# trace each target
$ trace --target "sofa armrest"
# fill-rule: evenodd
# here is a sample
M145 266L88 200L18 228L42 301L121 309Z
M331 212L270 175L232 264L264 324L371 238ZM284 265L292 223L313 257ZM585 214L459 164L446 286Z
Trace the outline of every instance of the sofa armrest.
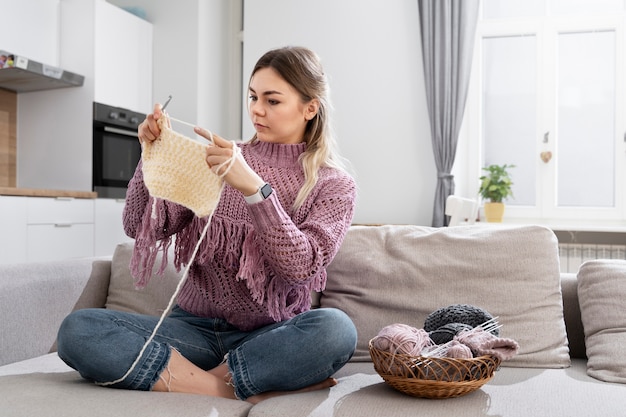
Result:
M74 309L92 307L104 307L110 276L110 260L106 258L84 258L59 261L22 264L0 265L0 315L3 321L0 336L0 366L6 364L43 355L54 349L57 331L62 320Z

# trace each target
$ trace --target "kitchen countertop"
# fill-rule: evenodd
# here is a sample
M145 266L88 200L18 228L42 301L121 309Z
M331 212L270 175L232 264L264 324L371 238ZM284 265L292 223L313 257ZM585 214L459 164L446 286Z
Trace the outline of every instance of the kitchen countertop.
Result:
M0 195L17 196L42 197L67 198L75 198L94 199L98 196L96 192L86 191L57 190L47 189L35 189L12 187L0 187Z

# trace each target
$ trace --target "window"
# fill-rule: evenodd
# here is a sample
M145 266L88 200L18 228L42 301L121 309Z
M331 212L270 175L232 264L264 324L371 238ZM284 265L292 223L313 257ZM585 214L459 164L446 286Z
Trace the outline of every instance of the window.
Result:
M480 167L490 164L513 164L514 198L507 201L507 218L550 221L566 219L597 223L626 221L626 93L625 76L626 34L626 0L483 0L481 15L478 25L470 91L465 116L470 153L467 171L470 178L478 178L481 172Z

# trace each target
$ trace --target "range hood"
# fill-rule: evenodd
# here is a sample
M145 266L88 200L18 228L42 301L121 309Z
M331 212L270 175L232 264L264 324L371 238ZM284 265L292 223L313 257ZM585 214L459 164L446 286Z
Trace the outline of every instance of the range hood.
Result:
M0 88L2 88L20 93L53 89L82 86L84 82L84 76L79 75L56 67L40 63L29 59L6 51L0 50Z

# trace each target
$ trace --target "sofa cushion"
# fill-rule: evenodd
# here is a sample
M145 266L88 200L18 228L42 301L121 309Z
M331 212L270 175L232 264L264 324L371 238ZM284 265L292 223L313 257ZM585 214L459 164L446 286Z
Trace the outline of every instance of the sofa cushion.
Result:
M108 271L105 262L98 258L83 258L70 260L3 265L0 271L0 315L2 322L0 333L0 365L14 362L48 353L54 346L59 326L65 317L77 306L88 305L102 307L106 293L104 281L108 281ZM86 296L84 291L85 285L95 291Z
M604 381L626 383L626 357L623 350L626 345L626 309L624 305L626 298L626 260L595 260L585 262L580 268L578 274L578 291L588 359L587 371L590 376Z
M168 263L163 275L154 275L146 287L142 289L136 289L131 275L129 266L133 250L134 242L126 242L118 245L113 255L111 265L111 277L106 304L106 308L123 311L160 316L167 305L181 277L182 273L177 272L172 262ZM160 266L162 255L160 252L155 265L155 269ZM169 259L173 259L171 253Z
M33 373L0 377L0 408L2 416L91 417L119 417L123 416L154 417L170 416L203 417L217 416L222 417L247 417L252 406L250 403L222 398L216 398L193 394L149 392L143 391L123 390L101 387L82 379L76 371L61 373Z
M329 390L322 390L272 398L255 405L247 417L291 417L296 416L319 417L359 417L378 416L391 417L422 416L435 417L470 416L543 417L624 416L623 400L626 390L625 385L600 383L585 374L585 362L577 358L569 369L502 368L497 371L493 379L476 391L463 396L444 400L434 400L414 397L400 393L383 382L368 363L348 363L336 376L339 383Z
M504 362L502 366L548 367L565 367L570 365L562 306L557 239L551 230L538 226L495 226L487 225L440 228L384 225L380 226L352 226L339 252L329 267L327 284L321 298L321 307L335 307L343 310L353 319L359 334L354 361L369 361L368 341L385 326L394 323L402 323L422 328L427 315L439 308L454 304L471 304L482 308L498 318L502 326L500 336L517 340L520 346L519 352L513 359Z

